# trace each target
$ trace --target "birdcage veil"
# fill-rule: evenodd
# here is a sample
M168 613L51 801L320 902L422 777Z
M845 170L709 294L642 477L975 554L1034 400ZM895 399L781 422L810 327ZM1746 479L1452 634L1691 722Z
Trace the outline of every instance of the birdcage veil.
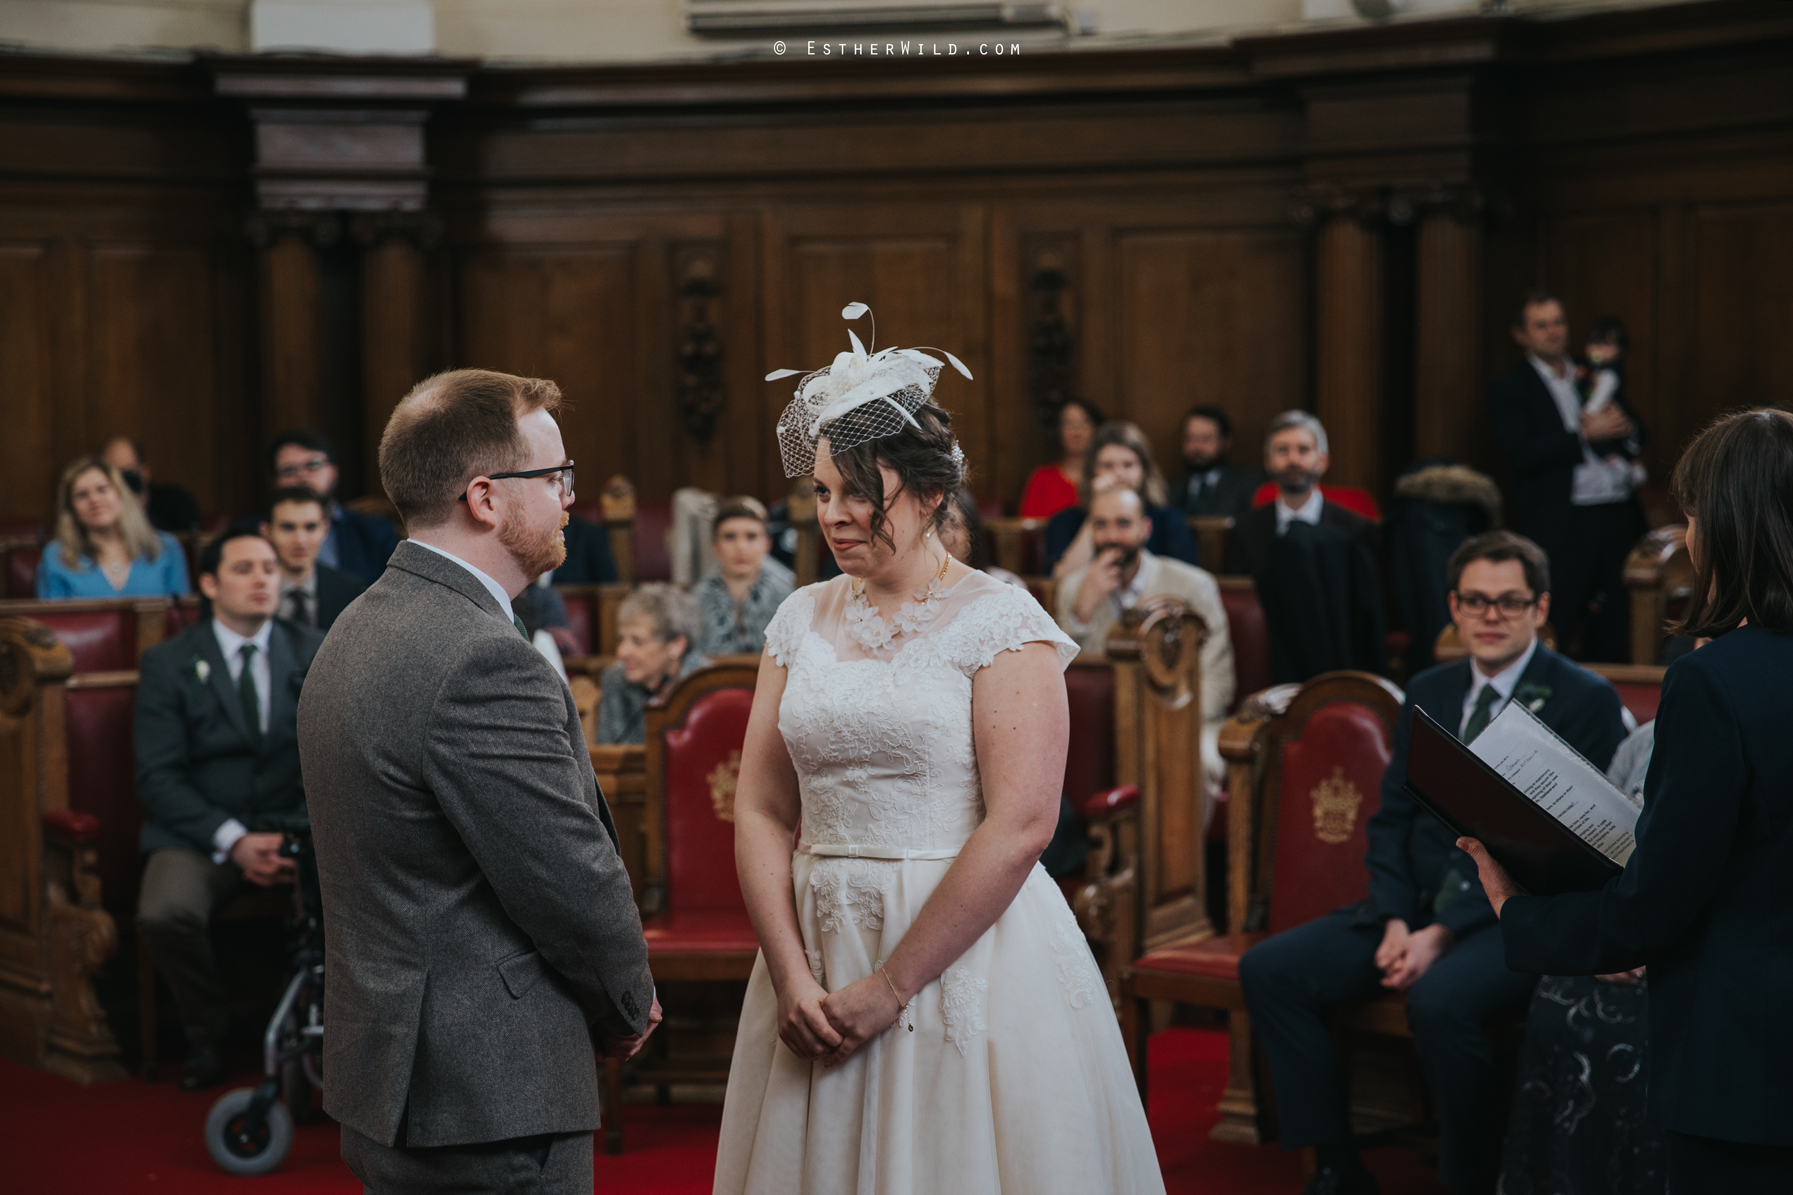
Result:
M834 453L900 431L906 424L920 428L913 416L930 398L944 363L919 349L894 347L869 353L853 330L847 330L852 349L838 354L830 365L803 375L792 400L779 419L777 433L786 477L797 477L813 473L817 439L826 435ZM842 318L850 321L871 314L866 304L854 302L843 308ZM958 358L944 350L936 350L967 380L973 376ZM766 375L767 382L798 375L802 371L782 368ZM963 454L955 442L952 455L962 466ZM875 319L871 328L875 347Z

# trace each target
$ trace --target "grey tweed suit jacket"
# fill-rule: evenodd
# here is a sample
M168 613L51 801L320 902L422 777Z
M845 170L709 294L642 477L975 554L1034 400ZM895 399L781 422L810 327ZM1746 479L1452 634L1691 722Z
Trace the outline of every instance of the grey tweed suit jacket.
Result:
M300 749L322 886L326 929L325 1108L333 1118L380 1143L424 1147L593 1130L599 1123L593 1034L640 1032L654 998L646 947L606 804L597 787L574 702L566 687L471 572L426 548L401 544L382 576L338 619L312 663L298 711Z

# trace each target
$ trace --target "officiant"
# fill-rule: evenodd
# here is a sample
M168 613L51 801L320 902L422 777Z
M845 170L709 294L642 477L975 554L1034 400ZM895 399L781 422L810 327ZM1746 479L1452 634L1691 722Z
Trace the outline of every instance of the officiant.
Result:
M1500 530L1467 541L1450 558L1446 572L1449 608L1468 657L1414 676L1397 725L1377 811L1367 822L1370 898L1266 940L1242 956L1239 971L1246 1002L1271 1071L1283 1147L1314 1147L1316 1167L1306 1195L1367 1195L1378 1189L1352 1143L1347 1092L1326 1018L1327 1010L1390 990L1407 992L1406 1013L1440 1125L1439 1179L1454 1190L1493 1191L1501 1093L1484 1024L1526 1008L1536 977L1508 969L1494 915L1468 856L1453 847L1453 835L1402 790L1415 707L1469 742L1512 700L1520 703L1602 770L1625 735L1619 698L1609 683L1552 651L1537 636L1550 614L1550 563L1535 542Z
M1793 1191L1793 1038L1786 1013L1793 1002L1793 791L1793 690L1793 437L1793 416L1775 409L1727 415L1699 436L1676 467L1672 486L1688 517L1687 544L1697 574L1687 615L1676 632L1714 641L1671 665L1665 678L1634 852L1622 874L1597 891L1547 897L1524 895L1475 840L1465 839L1500 925L1508 966L1531 973L1589 975L1648 965L1650 982L1648 1095L1652 1117L1666 1130L1669 1188L1677 1194Z

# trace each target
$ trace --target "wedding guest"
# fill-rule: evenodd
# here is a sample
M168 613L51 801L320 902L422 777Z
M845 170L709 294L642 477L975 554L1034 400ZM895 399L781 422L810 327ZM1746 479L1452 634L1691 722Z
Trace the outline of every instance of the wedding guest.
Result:
M1621 389L1597 409L1583 394L1568 349L1568 326L1562 303L1546 291L1526 295L1514 319L1512 334L1525 359L1492 383L1487 404L1496 437L1514 475L1514 528L1539 543L1550 557L1558 588L1552 619L1558 643L1567 647L1580 636L1583 656L1591 660L1623 661L1629 653L1629 596L1623 580L1624 561L1647 527L1635 491L1638 480L1631 461L1644 440L1643 428ZM1611 448L1616 441L1620 449L1601 455L1593 445Z
M1183 418L1181 447L1184 472L1175 495L1185 514L1195 516L1238 516L1250 510L1256 490L1270 478L1264 469L1231 463L1228 459L1232 430L1231 420L1226 411L1218 406L1203 405L1190 408Z
M226 531L207 545L200 556L200 586L207 601L206 618L144 653L135 704L136 789L145 810L140 840L144 859L138 916L143 941L172 993L191 1048L179 1081L185 1091L211 1086L222 1080L230 1012L208 933L212 910L246 883L266 887L291 882L293 862L279 854L282 836L254 826L264 818L303 814L305 807L297 742L297 707L303 678L322 638L317 632L277 619L279 564L271 544L253 533Z
M181 595L190 592L187 565L180 545L170 534L154 530L117 470L98 457L83 457L65 469L59 484L55 538L43 548L37 575L36 594L39 599L111 598L129 596Z
M322 498L306 487L289 487L275 491L270 499L267 517L259 531L274 546L280 569L278 616L306 627L326 633L339 614L367 588L355 575L318 563L317 555L327 531Z
M1665 1195L1666 1161L1662 1132L1649 1119L1646 1096L1648 991L1645 968L1598 976L1546 976L1540 979L1528 1013L1504 1155L1500 1190L1518 1194L1544 1189L1555 1195ZM1654 721L1639 727L1619 745L1606 777L1639 809L1654 740Z
M1779 410L1754 410L1723 417L1694 440L1673 472L1672 487L1688 518L1687 546L1696 575L1680 633L1714 640L1676 660L1665 676L1635 847L1622 873L1598 890L1549 896L1520 894L1503 868L1473 838L1459 840L1475 859L1513 969L1537 974L1588 975L1649 966L1648 1095L1651 1119L1665 1131L1669 1188L1678 1195L1793 1191L1793 1039L1782 1031L1793 996L1793 903L1783 898L1793 838L1786 779L1793 774L1793 698L1785 679L1793 669L1793 416Z
M1086 459L1081 486L1083 503L1111 485L1134 490L1141 497L1152 526L1148 547L1157 556L1177 559L1191 565L1199 564L1195 542L1181 511L1166 505L1166 487L1144 433L1132 422L1114 421L1102 425L1094 436ZM1046 526L1044 542L1044 566L1053 577L1062 578L1086 566L1096 553L1083 506L1073 506L1052 517Z
M276 436L269 448L270 470L276 487L306 486L316 492L325 504L329 530L316 558L324 565L350 572L369 585L378 579L399 542L399 534L389 520L344 506L335 496L340 474L327 440L317 432L305 429L291 429Z
M1598 768L1607 766L1624 733L1619 697L1609 683L1548 649L1537 636L1551 605L1548 561L1535 543L1498 530L1468 541L1450 558L1447 575L1451 613L1468 658L1426 670L1412 679L1398 720L1376 812L1367 822L1369 898L1267 939L1245 953L1238 969L1244 996L1273 1078L1283 1148L1315 1148L1317 1168L1305 1191L1310 1195L1365 1195L1377 1189L1354 1144L1347 1091L1327 1019L1329 1009L1394 991L1406 991L1406 1016L1441 1127L1437 1177L1449 1188L1480 1192L1491 1189L1498 1168L1496 1064L1483 1026L1527 1006L1536 977L1509 969L1491 907L1468 856L1454 846L1454 837L1405 791L1407 747L1416 708L1471 743L1511 700L1520 702Z
M133 440L120 436L108 441L100 454L103 460L117 470L128 489L138 498L152 527L165 532L191 532L200 530L201 518L197 502L188 491L178 486L153 482L150 466Z
M1059 461L1037 467L1030 475L1026 483L1019 511L1021 518L1049 518L1063 510L1077 505L1079 500L1078 488L1084 475L1086 459L1092 438L1103 421L1101 415L1091 404L1075 399L1061 404L1057 417L1057 431L1062 455Z
M1025 582L1015 574L990 562L987 538L976 499L967 487L961 485L947 496L947 510L939 529L941 543L953 558L998 580L1025 588Z
M765 506L749 496L725 500L717 509L710 540L718 565L691 590L700 614L703 628L695 647L703 655L739 653L759 654L765 647L765 628L784 599L792 592L791 580L783 566L767 558L771 546Z
M1379 549L1379 537L1374 523L1325 498L1319 485L1330 464L1328 433L1321 422L1307 411L1293 410L1276 415L1268 427L1264 449L1266 470L1278 486L1275 501L1240 514L1228 538L1228 572L1256 577L1269 557L1271 546L1295 523L1333 528L1361 545L1374 557Z
M1056 620L1086 655L1104 656L1108 634L1123 614L1151 596L1168 596L1180 599L1203 620L1209 633L1201 655L1201 696L1203 719L1201 750L1208 799L1216 797L1225 781L1225 766L1218 752L1218 735L1231 707L1236 681L1228 620L1216 580L1206 571L1177 560L1157 557L1145 546L1151 526L1138 495L1132 490L1116 488L1095 496L1088 515L1097 554L1089 565L1061 580L1056 593Z
M709 662L694 646L703 635L703 621L691 596L667 584L649 584L635 591L619 606L617 661L601 675L602 694L598 711L597 743L604 744L645 742L645 708L651 700L666 693L678 679Z

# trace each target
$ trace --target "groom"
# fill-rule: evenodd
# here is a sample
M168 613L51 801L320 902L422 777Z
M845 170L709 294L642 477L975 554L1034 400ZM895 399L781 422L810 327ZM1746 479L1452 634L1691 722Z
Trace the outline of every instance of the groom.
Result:
M300 749L322 885L326 930L325 1110L342 1125L342 1157L371 1193L520 1191L590 1195L593 1133L599 1121L594 1045L610 1057L632 1055L660 1019L638 915L570 692L522 632L510 600L565 557L560 528L573 495L572 472L553 413L561 397L553 382L464 369L424 380L394 410L379 448L380 479L411 532L379 579L339 617L313 663L298 713Z

